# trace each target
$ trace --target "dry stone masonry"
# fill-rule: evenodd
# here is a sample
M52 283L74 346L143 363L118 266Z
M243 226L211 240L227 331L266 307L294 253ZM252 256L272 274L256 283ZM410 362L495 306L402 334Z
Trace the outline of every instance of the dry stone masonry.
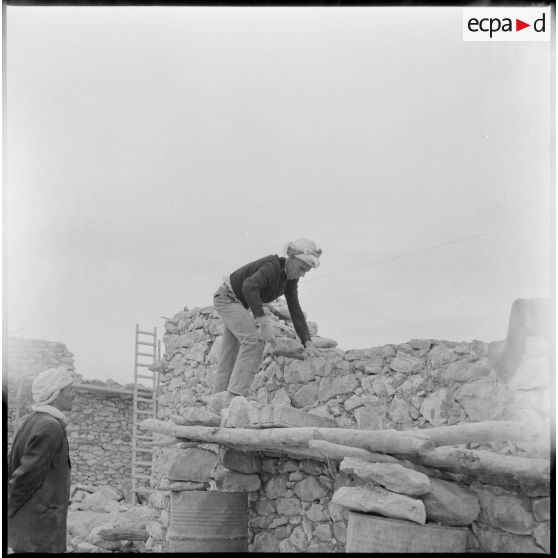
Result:
M250 552L343 552L346 547L349 510L360 511L415 524L460 527L467 530L467 550L478 552L550 552L550 500L548 470L551 413L549 347L543 338L528 338L521 371L509 384L499 380L489 363L486 343L415 339L403 344L341 352L332 340L319 337L315 322L311 326L316 345L321 348L321 356L304 360L285 306L276 302L265 307L281 338L276 355L266 354L247 398L238 398L219 419L204 415L219 355L221 322L211 307L182 310L165 323L165 356L158 364L160 377L158 419L177 425L210 424L240 428L275 426L300 427L332 425L350 430L433 430L438 427L495 421L527 420L536 437L526 442L499 439L488 442L473 442L453 448L440 447L429 454L430 461L385 455L370 463L353 447L353 457L338 458L269 451L241 451L218 444L183 441L156 433L155 438L163 447L155 449L150 504L155 514L148 526L147 550L167 551L171 491L208 490L247 492L249 501L248 532ZM537 463L539 476L516 478L497 464L504 458L516 468L530 459ZM448 458L467 464L473 455L481 461L477 472L465 467L447 468ZM308 445L314 451L328 447L327 442L315 440Z

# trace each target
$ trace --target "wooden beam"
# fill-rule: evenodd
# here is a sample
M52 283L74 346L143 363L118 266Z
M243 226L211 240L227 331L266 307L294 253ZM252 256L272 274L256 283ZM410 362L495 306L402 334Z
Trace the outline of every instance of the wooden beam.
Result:
M309 448L317 451L325 457L332 459L336 459L340 460L346 457L354 457L373 462L390 463L400 463L400 460L392 456L375 452L371 452L364 449L354 447L345 445L337 444L321 440L309 440Z
M403 455L419 455L434 448L433 442L420 436L418 432L413 434L392 430L360 430L336 428L320 428L310 427L253 429L208 427L202 426L184 426L153 419L146 419L139 425L142 429L194 441L220 444L233 447L241 445L250 447L254 450L289 451L307 451L309 440L324 440L334 443L347 445L381 453L395 453Z
M436 447L457 445L469 443L478 443L491 441L514 442L527 442L532 441L537 434L533 427L525 423L508 421L483 421L485 422L468 423L430 428L420 430L421 435L433 441Z
M456 473L472 474L477 478L482 476L491 477L501 476L519 482L550 482L550 460L526 458L499 454L484 450L471 450L448 447L439 447L423 455L411 458L415 462L428 466Z

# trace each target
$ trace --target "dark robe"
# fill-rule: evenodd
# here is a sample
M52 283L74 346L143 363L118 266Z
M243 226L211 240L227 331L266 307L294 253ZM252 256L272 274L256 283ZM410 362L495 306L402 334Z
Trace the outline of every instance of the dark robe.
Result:
M66 532L70 490L70 464L68 440L63 422L49 414L42 412L34 412L24 423L16 434L8 460L8 546L16 552L62 553L66 551Z

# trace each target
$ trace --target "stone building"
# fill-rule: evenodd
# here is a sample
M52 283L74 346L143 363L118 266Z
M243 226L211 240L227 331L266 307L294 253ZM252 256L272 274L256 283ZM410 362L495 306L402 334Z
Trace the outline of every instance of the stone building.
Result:
M467 529L467 552L550 552L550 527L549 456L549 431L551 414L549 348L544 339L530 338L522 365L528 378L535 369L539 381L526 385L501 382L490 366L487 343L416 339L403 344L344 351L337 349L334 342L317 336L317 324L311 324L316 345L322 347L321 356L305 360L266 354L247 400L256 404L301 410L316 420L326 419L345 429L394 430L424 429L494 420L529 420L532 427L543 435L525 443L493 442L469 444L470 448L498 455L533 459L544 469L542 482L513 482L497 474L463 475L429 468L431 487L430 497L413 497L426 511L426 524L459 525ZM159 516L149 522L147 548L153 551L168 551L168 530L171 519L170 494L191 490L247 491L248 495L248 545L252 552L344 552L347 539L347 509L332 500L339 488L354 486L354 478L339 468L339 461L298 457L279 452L255 452L240 455L214 444L201 444L197 447L174 447L155 450L150 503ZM158 419L185 424L192 408L204 408L210 393L220 346L221 321L211 307L181 311L165 323L165 355L160 367ZM287 328L291 325L283 307L269 305L266 312L276 325L284 348L296 350L297 340Z

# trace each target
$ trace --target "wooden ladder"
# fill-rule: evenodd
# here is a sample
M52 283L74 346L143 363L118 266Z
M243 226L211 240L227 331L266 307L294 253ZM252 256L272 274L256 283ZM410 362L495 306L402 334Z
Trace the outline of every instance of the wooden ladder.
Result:
M133 419L132 430L132 465L131 469L132 485L131 492L136 493L145 493L153 490L149 485L153 447L142 447L143 442L153 442L153 433L138 429L143 419L150 418L156 418L157 404L158 373L149 369L160 355L160 345L157 341L157 328L150 332L140 330L139 324L136 324L135 341L133 405L132 415ZM140 384L141 380L148 380L147 384L151 383L150 387Z

